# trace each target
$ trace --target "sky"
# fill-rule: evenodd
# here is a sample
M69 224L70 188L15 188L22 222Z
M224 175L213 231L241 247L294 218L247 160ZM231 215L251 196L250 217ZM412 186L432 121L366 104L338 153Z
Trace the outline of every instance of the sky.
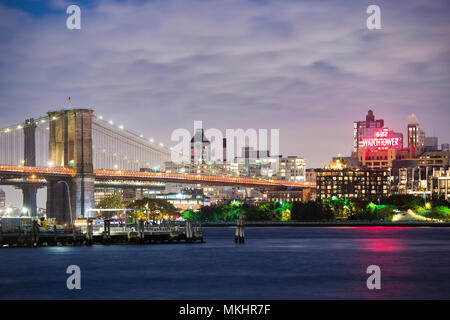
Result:
M193 130L194 120L202 120L205 128L232 129L280 129L280 152L284 155L304 156L308 167L323 167L336 154L349 155L352 149L352 128L354 120L363 120L368 110L372 108L377 118L384 118L386 127L406 134L407 114L415 113L428 136L439 136L439 143L449 143L450 7L450 1L411 0L407 1L333 1L255 0L65 1L2 0L0 4L0 128L42 115L51 110L66 108L65 101L70 95L72 102L71 107L93 108L97 114L121 124L126 128L152 137L169 145L171 133L178 128ZM66 26L66 9L71 3L81 7L81 30L68 30ZM381 8L381 30L369 30L366 26L366 8L373 3Z

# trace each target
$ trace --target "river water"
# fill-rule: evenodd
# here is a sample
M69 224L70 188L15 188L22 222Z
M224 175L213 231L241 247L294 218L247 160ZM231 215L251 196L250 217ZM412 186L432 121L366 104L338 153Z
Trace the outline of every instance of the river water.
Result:
M182 244L121 245L82 247L7 248L0 249L0 299L450 299L450 228L357 227L246 227L246 244L234 244L234 227L204 228L206 244ZM78 265L81 270L81 290L68 290L66 286L67 277L66 270L69 265ZM381 272L381 290L367 290L366 280L370 275L366 273L368 265L379 265Z

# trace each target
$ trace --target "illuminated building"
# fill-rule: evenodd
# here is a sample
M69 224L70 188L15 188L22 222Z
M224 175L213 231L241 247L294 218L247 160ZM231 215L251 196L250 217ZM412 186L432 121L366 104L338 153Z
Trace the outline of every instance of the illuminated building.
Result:
M380 129L372 130L372 136L361 136L360 147L357 153L358 160L363 167L375 169L382 169L391 168L393 160L397 160L404 159L409 157L408 149L403 149L403 136L401 133L397 133L387 128Z
M5 207L6 198L5 193L1 188L0 190L0 208Z
M450 151L437 151L433 152L425 152L417 158L397 161L393 161L393 164L391 172L391 190L393 194L410 194L422 196L426 195L431 196L438 194L443 194L446 187L444 182L448 179L450 164Z
M306 166L305 161L303 158L295 156L287 156L289 157L284 157L280 159L279 166L279 170L277 174L277 179L279 180L292 181L296 181L300 182L305 181L305 168Z
M419 166L443 167L448 168L450 165L450 151L431 151L429 152L425 152L421 154L418 158Z
M419 123L416 116L413 114L408 116L408 147L410 151L410 157L412 158L418 156L423 151L425 142L425 132L421 127L420 129Z
M424 167L410 166L412 167L392 168L391 184L392 188L391 189L392 194L407 194L425 197L435 197L444 196L448 199L449 192L450 168L442 168Z
M436 173L434 177L437 181L437 196L439 197L444 196L445 199L448 200L450 199L450 169L447 168L446 170L441 170L437 173Z
M162 199L166 200L178 209L183 210L197 210L204 205L204 197L200 190L183 190L183 193L169 194L156 194L149 197L151 198Z
M114 195L120 195L123 199L124 203L130 203L137 199L141 199L145 197L150 197L155 194L160 193L164 191L164 184L157 185L153 184L148 186L142 187L133 186L130 181L128 186L118 187L96 186L94 196L96 206L103 198L108 197Z
M269 151L265 150L255 150L251 147L242 147L241 157L236 157L230 164L230 173L236 176L251 177L255 177L270 178L276 175L277 171L277 166L279 162L279 157L271 157Z
M306 201L310 199L308 199L303 197L305 196L309 193L304 193L304 190L298 189L291 189L289 190L285 189L281 189L279 190L268 190L266 193L267 197L267 201L272 202L278 201L287 202L293 202Z
M209 162L209 151L210 141L205 137L203 129L197 129L194 135L191 140L191 163L196 164L204 164Z
M308 182L316 182L316 178L317 174L316 173L316 169L310 168L309 168L305 170L305 181Z
M318 169L316 179L317 197L321 199L329 199L334 196L349 199L353 198L366 199L377 199L381 197L388 196L390 192L390 174L389 170L364 169L354 168L347 168L339 161L334 162L326 169Z
M381 129L373 130L370 135L366 134L361 136L360 144L361 148L359 149L368 150L377 150L402 149L403 147L403 134L395 132L386 128Z
M384 127L384 120L380 119L376 120L372 110L369 110L366 116L366 121L358 121L354 122L354 130L353 157L357 158L361 166L376 169L385 169L390 167L393 159L402 159L408 156L408 152L403 147L403 134L394 131Z
M257 196L261 198L261 194L256 195L252 194L255 190L248 188L229 187L219 186L207 186L203 188L203 192L205 199L205 204L208 199L210 204L218 204L229 201L234 200L244 200L248 201L252 196L255 197Z
M345 157L339 156L337 157L333 157L331 163L337 163L338 161L347 168L359 168L360 166L360 164L357 157Z
M374 131L380 129L384 127L384 120L380 119L376 120L372 110L369 110L365 121L355 121L353 129L353 152L358 152L362 147L362 138L368 136L373 136Z
M362 166L366 168L375 169L384 169L391 168L393 160L398 160L407 159L409 156L409 151L406 149L391 149L387 150L377 150L373 151L367 150L360 150L358 153L358 158Z

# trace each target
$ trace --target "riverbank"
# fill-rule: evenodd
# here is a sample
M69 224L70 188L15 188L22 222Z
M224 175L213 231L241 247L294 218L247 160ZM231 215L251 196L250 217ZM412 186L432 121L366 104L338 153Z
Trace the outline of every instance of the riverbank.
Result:
M290 227L343 227L347 226L362 227L450 227L450 222L426 222L422 221L414 222L410 221L406 222L365 221L309 221L307 222L299 221L245 221L245 227L284 227L282 226ZM235 226L237 222L203 222L201 226L208 227L214 227Z

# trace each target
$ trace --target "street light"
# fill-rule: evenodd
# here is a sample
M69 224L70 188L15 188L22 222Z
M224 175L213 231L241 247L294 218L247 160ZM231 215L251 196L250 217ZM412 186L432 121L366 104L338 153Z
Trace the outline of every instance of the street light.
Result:
M73 232L73 236L75 234L74 225L73 217L72 212L71 202L70 193L70 188L67 182L63 180L61 180L56 183L62 183L66 186L67 196L68 198L69 208L71 223Z

